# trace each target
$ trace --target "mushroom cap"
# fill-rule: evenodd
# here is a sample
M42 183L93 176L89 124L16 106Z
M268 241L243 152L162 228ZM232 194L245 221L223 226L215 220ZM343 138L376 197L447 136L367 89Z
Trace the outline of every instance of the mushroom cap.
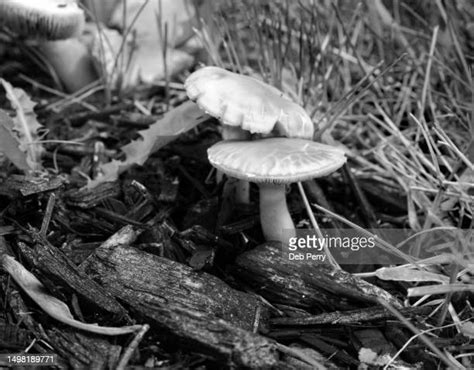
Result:
M338 169L347 161L342 149L315 142L310 140L291 138L269 138L255 141L220 141L208 149L208 157L210 162L214 167L230 176L243 180L258 183L269 183L282 184L302 181L327 175Z
M240 127L253 133L267 134L276 129L282 136L312 139L314 131L312 120L303 108L286 97L283 92L265 83L254 78L234 73L218 67L209 66L200 69L190 75L185 82L185 86L188 97L197 103L199 107L212 116L220 120L227 125Z
M159 28L161 26L161 35L164 35L165 29L165 25L167 25L167 47L179 47L195 35L193 28L199 28L199 23L198 12L200 17L205 15L202 8L207 1L181 0L128 0L118 2L110 17L108 26L121 30L124 33L134 32L138 40L149 40L151 44L162 45L163 43Z
M23 36L43 38L50 40L66 39L78 35L82 30L85 21L84 14L75 1L71 0L0 0L0 24L5 25L13 31Z
M166 68L163 58L163 52L160 46L148 39L143 39L137 44L132 36L124 37L117 30L106 28L101 28L100 30L94 29L92 37L90 51L95 68L99 74L105 74L113 87L130 88L135 87L140 83L149 83L166 78L166 74L172 77L193 64L194 58L185 52L178 49L168 49L166 53ZM117 65L116 61L121 54L127 56L126 63Z

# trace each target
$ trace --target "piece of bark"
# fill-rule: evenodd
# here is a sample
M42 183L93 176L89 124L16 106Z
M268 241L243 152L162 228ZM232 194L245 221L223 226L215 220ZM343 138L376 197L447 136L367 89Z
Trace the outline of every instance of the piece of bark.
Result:
M27 196L57 189L65 183L65 178L60 176L29 177L22 175L17 175L13 174L8 176L6 180L0 183L0 194L12 197L21 196Z
M335 346L323 340L318 336L310 334L304 334L298 339L303 343L308 345L311 347L317 349L321 353L340 363L354 367L356 367L361 363L346 352L346 351Z
M291 348L300 351L306 356L310 358L315 362L322 364L316 368L317 370L321 370L325 369L332 370L336 370L340 368L336 365L330 361L326 359L323 355L314 349L307 347L306 348L299 346L293 345L289 347ZM285 369L288 370L292 369L299 370L315 370L315 365L311 365L296 358L288 356L286 365Z
M341 312L339 311L330 312L312 316L276 318L271 320L271 324L277 326L292 326L299 327L319 325L356 325L369 322L384 321L394 318L394 315L389 311L382 307L370 307L361 309ZM431 309L428 307L408 307L400 310L401 315L411 317L417 315L425 314L429 313Z
M83 126L88 120L98 120L102 121L107 120L113 115L131 108L133 104L126 102L124 102L102 109L99 111L94 111L86 110L78 112L73 113L61 111L60 113L56 114L51 117L51 125L59 125L66 120L66 121L70 122L73 127Z
M406 343L412 340L412 333L405 328L401 328L399 324L388 323L384 335L399 349L403 348L404 349L399 356L404 360L410 363L421 363L424 369L437 369L436 358L427 351L424 346L418 347L419 340L417 338L412 345L406 347Z
M256 310L261 303L256 297L234 290L212 275L194 272L191 268L173 261L124 246L117 246L107 243L98 248L80 267L117 298L128 305L141 316L143 321L148 322L168 344L177 344L192 351L209 357L221 364L228 366L259 368L271 367L278 362L278 353L274 342L251 332Z
M25 348L31 343L32 339L31 333L24 329L20 328L16 325L0 321L0 348L12 350L16 351L20 351Z
M11 284L8 291L8 310L16 323L13 330L13 324L0 325L0 347L3 341L7 341L3 347L18 352L33 343L32 338L42 339L48 345L45 349L40 340L34 344L33 351L39 351L38 354L56 352L59 356L57 364L59 368L67 368L67 364L70 368L79 369L91 368L96 369L114 369L120 355L121 347L113 344L106 338L93 334L87 333L56 323L48 318L40 322L36 320L43 316L34 314L35 310L28 306L23 299L19 291L15 290L15 284ZM0 238L0 254L4 251L5 243ZM14 347L21 344L20 348ZM28 329L22 329L23 325Z
M54 351L60 355L64 361L67 361L70 367L74 369L114 369L118 361L122 347L117 345L111 344L109 340L98 335L81 333L74 329L63 327L52 327L51 329L47 329L42 339L46 341L49 345L53 347Z
M108 198L115 198L119 196L122 191L118 182L105 182L92 189L85 188L78 189L74 188L69 190L65 192L64 197L66 204L72 206L81 208L86 209L92 208L98 205L103 201Z
M232 269L233 273L266 299L274 304L285 304L304 309L310 312L319 312L323 310L349 310L359 308L361 304L370 305L376 305L378 298L384 299L394 306L400 308L401 304L397 299L384 290L342 270L334 270L328 265L306 263L284 259L281 244L276 242L267 242L250 251L243 254L238 257Z
M31 231L31 235L36 242L34 250L30 248L20 241L18 244L21 252L31 265L39 270L49 278L59 285L67 286L89 302L114 315L119 319L127 317L126 311L117 300L113 297L102 287L92 280L72 263L63 252L56 247L52 245L35 231Z
M377 354L381 356L387 354L391 356L395 355L396 350L393 344L387 341L387 339L384 335L379 329L375 328L365 328L358 330L352 330L352 336L351 341L355 349L359 352L362 348L366 348L370 349Z
M33 351L40 351L37 353L55 353L59 355L58 362L58 368L65 368L82 369L88 368L99 369L114 369L121 351L121 347L110 343L109 340L94 334L81 333L76 330L63 326L56 327L54 323L50 328L50 321L40 324L36 321L32 313L16 290L15 292L15 299L11 299L9 305L19 323L15 325L15 335L17 340L26 336L30 337L27 343L23 345L19 348L11 347L16 342L9 342L3 347L18 352L31 344L31 337L41 338L48 345L45 349L38 341L34 346ZM27 326L28 330L22 329L18 327L20 323ZM5 336L10 335L5 327ZM0 332L4 329L0 325Z

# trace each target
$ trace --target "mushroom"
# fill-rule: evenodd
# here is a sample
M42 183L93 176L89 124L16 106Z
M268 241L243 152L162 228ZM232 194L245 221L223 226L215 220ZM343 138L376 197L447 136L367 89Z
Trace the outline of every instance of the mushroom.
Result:
M292 101L281 91L255 78L233 73L218 67L209 66L200 69L190 75L185 82L185 86L188 97L197 103L200 108L210 115L220 120L223 124L222 136L224 140L249 140L250 133L265 134L276 132L278 136L283 136L294 138L312 139L314 131L313 122L305 110L300 106ZM248 184L240 182L236 196L242 203L248 203Z
M136 34L139 39L148 39L155 42L157 45L161 45L160 34L165 35L165 26L167 29L167 45L173 48L182 46L184 44L195 35L193 28L198 28L199 24L199 20L198 16L202 16L201 9L208 1L180 0L128 0L118 2L108 21L108 25L113 28L125 30L129 29Z
M208 157L211 165L226 174L233 177L258 184L260 191L260 217L262 229L266 240L275 240L284 243L289 241L284 238L283 230L288 231L289 235L284 235L291 237L295 235L295 227L288 210L285 193L285 185L294 182L302 181L327 175L338 169L347 161L343 150L309 140L292 138L268 138L256 141L226 141L218 142L208 149Z
M105 28L101 28L93 33L91 44L91 54L94 66L100 75L104 75L108 84L113 87L119 89L124 89L133 88L142 83L150 84L158 80L164 79L168 76L172 77L191 66L194 62L194 58L188 54L177 49L168 49L166 52L166 62L162 51L158 44L152 43L150 39L136 40L130 35L127 37L123 36L116 30Z
M200 108L210 115L219 119L223 124L223 139L227 140L234 137L235 133L229 138L226 132L231 127L243 129L251 133L268 134L275 130L279 136L298 138L312 139L314 131L313 122L305 110L300 106L292 101L281 91L255 78L231 72L218 67L209 66L200 69L190 75L185 82L185 86L188 97L197 103Z
M207 59L205 44L199 35L204 25L209 30L213 23L211 19L216 1L208 0L126 0L121 0L113 11L107 24L110 28L121 30L122 34L133 34L135 38L149 47L163 49L166 45L167 53L184 53L202 60ZM217 45L219 41L215 40Z
M46 58L53 67L67 90L73 92L78 90L94 81L96 77L93 72L87 48L76 38L82 31L84 24L84 14L75 1L71 0L1 0L0 5L0 24L4 25L20 36L31 38L38 38L40 42L39 46Z

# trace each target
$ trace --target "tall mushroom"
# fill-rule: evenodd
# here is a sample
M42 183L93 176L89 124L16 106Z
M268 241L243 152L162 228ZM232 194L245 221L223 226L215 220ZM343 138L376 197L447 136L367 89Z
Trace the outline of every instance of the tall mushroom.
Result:
M200 108L210 115L220 120L222 124L222 136L224 140L248 140L251 134L268 134L273 133L277 136L283 136L294 138L312 139L314 131L313 122L305 110L300 106L292 101L279 90L257 79L239 74L233 73L218 67L209 66L200 69L190 75L185 82L185 86L188 97L197 103ZM248 190L241 186L242 191L237 193L237 197L248 203Z
M325 176L340 168L346 161L345 153L341 149L303 139L275 138L269 138L256 141L220 141L208 149L208 157L211 165L228 175L243 180L258 183L260 191L260 217L262 229L266 240L275 240L285 243L289 241L284 238L283 230L287 230L289 236L295 236L295 227L288 210L285 193L285 185L295 182Z
M233 127L247 131L245 138L249 133L270 134L275 129L277 136L312 139L314 131L313 123L305 110L300 106L292 101L281 91L255 78L231 72L218 67L209 66L200 69L191 74L185 81L185 86L188 97L197 103L199 107L212 116L219 119L223 124L223 140L234 139L234 135L228 137L226 131Z
M87 48L76 38L82 31L84 24L84 13L73 0L1 0L0 5L0 24L4 25L20 36L39 40L39 47L60 78L67 91L74 92L94 81L96 77L93 71Z

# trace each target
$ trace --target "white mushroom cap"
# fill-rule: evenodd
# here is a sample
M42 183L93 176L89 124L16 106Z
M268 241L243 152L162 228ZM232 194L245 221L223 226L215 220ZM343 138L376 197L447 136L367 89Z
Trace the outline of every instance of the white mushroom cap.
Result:
M166 53L166 68L163 58L163 52L159 44L153 43L147 39L143 39L137 44L131 35L125 38L116 30L107 28L103 28L99 30L95 29L92 36L90 51L94 65L99 74L106 74L108 82L114 87L129 88L135 87L141 83L149 84L165 78L167 74L172 77L184 69L191 67L194 60L192 56L178 49L168 49ZM125 56L123 63L117 63L121 55Z
M198 70L190 75L185 82L185 86L188 97L195 102L207 113L221 120L223 124L240 127L252 133L268 134L275 129L282 135L289 137L312 139L314 131L314 127L310 117L303 108L290 100L279 90L265 83L254 78L230 72L224 69L217 67L208 66Z
M246 141L220 141L208 149L208 157L212 166L232 177L256 183L270 183L281 184L302 181L327 175L341 167L346 161L344 151L338 148L303 139L279 138L270 138L262 140Z
M5 25L13 31L23 36L43 38L50 40L66 39L78 35L81 31L84 25L84 14L75 1L71 0L0 0L0 24Z
M163 43L159 28L161 27L161 34L164 38L165 24L167 25L167 38L166 42L168 47L179 47L195 35L193 28L199 28L198 15L202 15L200 8L199 14L196 9L204 6L205 1L183 0L128 0L126 1L119 1L111 15L108 26L122 30L123 33L129 29L135 33L138 40L142 40L146 39L153 43L160 45Z

